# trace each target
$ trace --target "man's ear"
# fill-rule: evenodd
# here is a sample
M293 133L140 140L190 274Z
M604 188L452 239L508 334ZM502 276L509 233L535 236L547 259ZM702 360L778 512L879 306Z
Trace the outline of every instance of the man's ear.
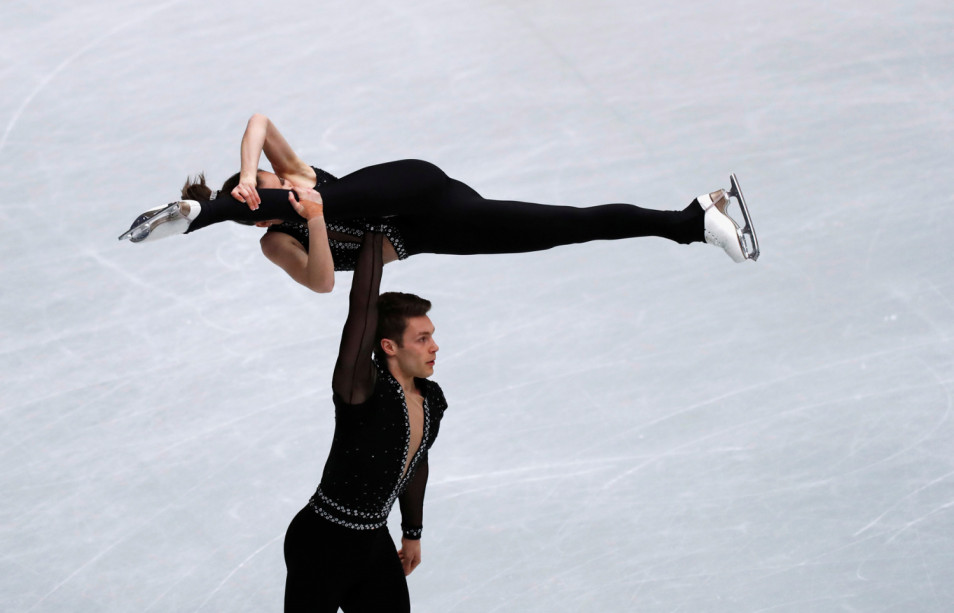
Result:
M382 338L380 342L382 350L389 356L394 356L397 351L397 346L395 342L390 339Z

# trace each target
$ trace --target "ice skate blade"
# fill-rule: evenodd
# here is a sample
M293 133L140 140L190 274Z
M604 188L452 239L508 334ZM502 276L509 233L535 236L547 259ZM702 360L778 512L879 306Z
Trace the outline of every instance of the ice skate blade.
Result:
M734 198L738 204L745 222L743 227L739 229L739 239L741 243L744 259L755 261L759 258L760 252L757 238L748 208L744 198L736 175L733 172L730 176L731 189L727 192L727 197Z

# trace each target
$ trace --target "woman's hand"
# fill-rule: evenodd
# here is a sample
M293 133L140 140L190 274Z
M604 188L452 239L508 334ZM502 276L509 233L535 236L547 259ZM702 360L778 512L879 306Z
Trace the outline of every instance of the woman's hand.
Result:
M320 194L312 188L304 188L295 186L293 189L294 194L290 191L288 195L289 200L296 212L307 220L310 220L316 217L323 216L323 202ZM296 193L299 199L294 198Z
M232 197L247 204L251 210L257 210L261 202L261 199L257 191L256 183L255 179L247 180L242 179L239 183L231 192Z

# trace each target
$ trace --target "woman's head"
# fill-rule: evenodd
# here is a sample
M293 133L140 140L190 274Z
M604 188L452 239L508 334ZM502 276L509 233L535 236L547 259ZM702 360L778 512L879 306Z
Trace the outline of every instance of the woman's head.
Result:
M204 173L200 173L194 177L188 177L181 191L182 198L203 201L209 201L213 190L207 186ZM293 185L290 181L273 173L259 169L256 176L257 187L267 189L292 189ZM224 182L219 191L219 195L230 194L240 181L240 173L235 173Z
M212 199L213 191L206 183L204 173L200 173L194 177L188 177L181 191L182 199L194 200L206 202ZM292 189L293 185L288 180L273 173L259 169L256 176L257 187L268 189ZM225 181L219 191L218 195L229 195L240 182L240 173L236 173ZM272 220L256 222L239 220L233 220L237 223L245 225L255 225L261 227L266 227L280 223L282 220Z

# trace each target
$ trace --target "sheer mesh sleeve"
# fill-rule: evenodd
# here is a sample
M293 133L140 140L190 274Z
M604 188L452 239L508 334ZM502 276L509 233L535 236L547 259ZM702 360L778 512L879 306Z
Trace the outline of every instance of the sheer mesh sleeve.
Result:
M428 457L426 453L419 462L414 474L399 499L402 521L401 525L404 539L419 540L422 534L423 506L425 491L429 472Z
M383 234L368 232L364 237L352 281L348 316L344 326L337 362L333 373L332 391L346 403L351 405L362 404L372 395L376 373L372 354L377 322L377 306L383 263L382 248Z

